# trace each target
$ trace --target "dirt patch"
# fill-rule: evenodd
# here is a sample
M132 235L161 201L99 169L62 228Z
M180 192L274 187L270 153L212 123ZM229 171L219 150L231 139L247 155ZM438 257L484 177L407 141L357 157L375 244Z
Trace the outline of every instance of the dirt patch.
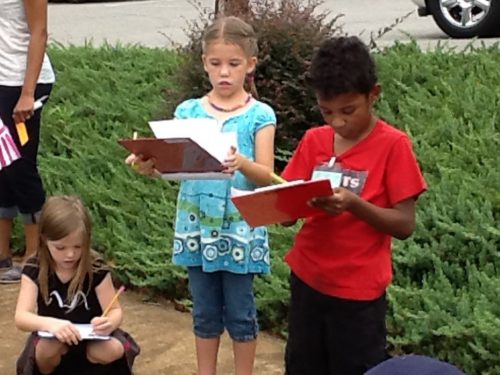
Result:
M121 301L125 314L123 328L129 332L134 337L141 347L142 351L134 367L136 375L192 375L196 374L194 346L194 340L191 328L191 314L176 311L169 302L153 303L145 303L140 295L130 290L123 295ZM14 313L19 285L0 285L0 375L15 375L15 362L24 344L27 334L16 329L14 325ZM254 374L273 375L283 374L283 361L284 341L262 332L259 337ZM233 370L232 349L230 340L225 334L220 348L218 373L222 375L231 374Z

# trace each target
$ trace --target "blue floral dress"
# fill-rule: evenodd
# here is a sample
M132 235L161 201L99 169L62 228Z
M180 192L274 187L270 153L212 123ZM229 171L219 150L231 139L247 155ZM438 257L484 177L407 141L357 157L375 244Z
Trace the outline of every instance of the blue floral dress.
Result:
M230 180L187 180L181 182L178 198L173 253L173 264L187 266L201 266L204 272L227 271L240 274L253 273L268 273L270 268L268 236L266 227L251 228L242 218L231 200L231 187L243 190L253 190L256 186L244 177L238 170ZM254 99L245 111L222 122L221 132L237 132L238 151L251 161L255 160L255 135L261 128L276 125L276 117L271 107ZM175 111L175 118L181 119L194 118L212 118L205 110L200 99L190 99L180 104Z

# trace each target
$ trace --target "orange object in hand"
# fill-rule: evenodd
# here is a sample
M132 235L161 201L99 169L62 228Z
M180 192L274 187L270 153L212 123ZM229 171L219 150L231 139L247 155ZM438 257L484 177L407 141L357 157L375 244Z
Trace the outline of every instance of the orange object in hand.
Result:
M20 122L16 124L16 128L19 139L21 146L23 146L27 143L29 139L25 123L24 122Z

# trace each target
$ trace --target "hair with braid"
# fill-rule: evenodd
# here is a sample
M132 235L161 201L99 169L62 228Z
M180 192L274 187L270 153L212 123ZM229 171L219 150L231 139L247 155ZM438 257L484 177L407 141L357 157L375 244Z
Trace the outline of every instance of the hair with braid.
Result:
M224 42L236 45L240 47L248 58L253 57L257 57L258 53L257 37L253 27L238 17L232 16L226 17L219 17L209 26L206 29L203 36L202 45L203 52L205 52L209 44L218 41L223 40ZM247 75L246 82L248 89L254 97L259 97L254 82L254 76L253 72Z

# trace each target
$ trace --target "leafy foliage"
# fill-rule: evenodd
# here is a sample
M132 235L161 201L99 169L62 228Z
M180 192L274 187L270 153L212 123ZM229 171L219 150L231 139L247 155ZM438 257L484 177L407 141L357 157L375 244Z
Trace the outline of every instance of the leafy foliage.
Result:
M410 134L430 189L418 202L417 231L413 237L394 246L395 280L389 291L388 327L391 350L396 353L418 352L452 362L470 375L492 375L500 373L500 308L498 303L500 267L498 218L500 203L499 137L500 76L497 68L500 52L497 48L471 49L463 53L443 48L423 54L415 44L394 46L377 54L383 94L376 108L381 116ZM176 185L137 176L122 162L127 153L115 142L119 138L130 136L134 130L144 135L148 132L146 123L162 104L161 89L173 87L179 65L185 60L176 53L137 47L126 48L106 46L100 49L51 46L49 53L59 75L52 97L44 110L40 161L41 171L48 193L78 193L91 209L95 225L94 246L115 264L117 276L128 284L160 292L172 299L181 300L188 298L185 271L170 263ZM284 334L288 301L288 269L281 259L291 245L296 228L272 226L270 230L272 250L272 275L256 279L256 296L262 325Z
M384 90L384 95L378 106L379 113L389 121L399 125L412 136L417 154L430 188L418 203L418 227L414 236L408 241L396 243L394 252L395 274L394 286L390 291L391 301L389 317L390 339L395 351L428 353L461 366L467 374L500 374L500 360L496 352L500 347L500 308L496 302L500 286L500 232L498 228L500 201L500 172L499 167L500 123L497 109L500 103L500 78L495 62L500 56L500 52L497 47L453 53L442 47L431 53L421 53L416 45L406 46L400 45L386 50L377 56Z

